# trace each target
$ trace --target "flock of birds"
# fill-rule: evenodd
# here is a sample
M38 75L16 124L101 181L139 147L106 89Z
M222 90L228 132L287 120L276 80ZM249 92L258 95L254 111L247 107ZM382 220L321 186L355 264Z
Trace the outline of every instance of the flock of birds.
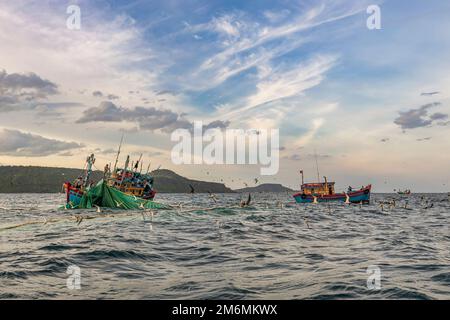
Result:
M102 212L102 207L96 206L96 215L75 214L70 217L54 218L44 218L39 221L31 221L11 226L1 227L0 231L35 224L46 224L66 220L74 219L75 223L79 226L84 220L120 216L130 216L140 214L145 222L153 222L153 218L157 214L157 210L147 209L142 206L140 213L126 211L124 212L112 212L110 211ZM417 208L424 210L433 209L437 200L433 200L425 196L421 196L418 201L412 202L409 196L407 197L386 199L375 202L382 212L387 212L397 208L411 210ZM176 209L181 213L201 211L209 211L222 208L244 208L249 207L254 203L250 192L246 198L240 197L238 205L226 207L222 206L217 206L205 208L183 208L183 204L173 205L167 205L167 209ZM208 192L208 198L216 204L219 202L218 196L211 192ZM274 204L281 209L294 203L285 203L279 200ZM334 212L330 203L322 203L328 210L331 215ZM450 202L450 193L448 193L447 198L439 200L442 202ZM306 227L310 229L310 225L306 217L303 217ZM344 204L353 205L359 205L350 202L348 196ZM318 205L317 197L312 204ZM195 189L191 186L191 193L195 193ZM266 209L269 209L269 204L266 202ZM364 203L359 203L361 209ZM100 215L97 213L104 213Z

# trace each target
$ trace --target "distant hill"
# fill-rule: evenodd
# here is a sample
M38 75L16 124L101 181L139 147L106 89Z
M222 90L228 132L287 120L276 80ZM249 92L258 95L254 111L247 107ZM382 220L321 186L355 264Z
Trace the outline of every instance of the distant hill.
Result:
M250 187L239 189L233 190L236 192L241 192L246 193L251 192L249 193L266 192L292 192L293 190L284 186L280 184L270 184L266 183L268 184L262 184L254 187Z
M73 181L84 172L82 169L61 168L29 166L0 166L0 193L47 193L58 192L62 190L62 184L67 181ZM93 172L93 179L97 181L102 177L103 173L99 171Z
M62 184L67 181L72 181L82 174L83 169L64 168L29 166L0 166L0 193L47 193L60 192L62 189ZM189 184L192 185L197 193L204 193L210 191L216 193L229 193L234 192L223 184L191 180L181 176L169 170L162 169L153 171L154 178L154 186L157 191L163 193L185 193L190 192ZM104 174L100 171L95 171L92 176L94 181L100 180Z
M160 169L151 172L154 178L154 187L158 192L169 193L186 193L190 192L189 184L191 184L195 190L196 193L206 193L209 191L215 193L231 193L234 191L224 186L226 185L220 183L208 182L193 180L183 177L170 170L164 169Z

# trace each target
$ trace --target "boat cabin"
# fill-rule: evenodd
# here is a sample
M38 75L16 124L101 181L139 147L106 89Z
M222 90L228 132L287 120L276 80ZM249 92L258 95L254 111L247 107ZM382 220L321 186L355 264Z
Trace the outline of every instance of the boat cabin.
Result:
M309 195L314 195L318 196L327 195L331 195L335 194L335 182L320 182L316 183L308 183L302 184L301 189L302 194Z
M133 195L139 197L145 196L144 192L145 184L145 180L149 185L152 189L153 181L153 177L147 174L143 174L129 170L124 170L119 168L114 171L108 181L108 185L117 189L127 194Z

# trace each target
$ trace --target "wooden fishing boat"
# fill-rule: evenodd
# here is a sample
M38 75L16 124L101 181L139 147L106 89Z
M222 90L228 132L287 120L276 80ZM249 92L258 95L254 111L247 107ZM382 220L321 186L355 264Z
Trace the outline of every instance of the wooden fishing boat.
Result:
M147 173L143 174L142 172L142 155L137 162L128 169L130 158L128 155L125 163L124 168L117 168L117 164L123 139L123 136L119 147L113 171L111 173L110 165L106 165L104 169L103 180L107 186L118 190L127 195L130 195L137 199L152 201L157 193L153 188L153 177L148 174L150 166L147 169ZM74 182L68 182L64 183L64 188L67 196L66 203L71 207L75 207L79 206L83 196L94 184L90 179L92 172L92 168L95 162L94 154L91 154L87 159L83 174L77 178ZM138 171L140 163L141 167L139 171Z
M411 194L411 190L407 189L403 191L400 190L396 192L399 194L400 195L409 195Z
M352 203L359 203L368 204L370 201L371 185L368 185L358 190L353 190L351 187L347 192L335 193L335 182L328 182L326 177L324 177L325 182L304 183L303 171L300 171L302 179L301 191L293 195L294 199L298 203L331 202L336 201Z

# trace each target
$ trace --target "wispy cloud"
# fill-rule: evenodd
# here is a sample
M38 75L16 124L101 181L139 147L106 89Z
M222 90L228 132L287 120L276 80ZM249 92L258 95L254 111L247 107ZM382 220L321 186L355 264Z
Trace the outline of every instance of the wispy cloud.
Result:
M302 94L307 90L321 83L324 78L327 71L333 67L337 59L333 56L325 56L319 55L303 63L298 64L294 66L280 66L269 70L265 69L260 73L260 79L257 85L257 92L247 98L246 105L220 110L222 112L221 116L227 119L232 119L236 117L242 117L243 113L250 111L263 105Z
M309 8L305 7L300 13L292 14L290 19L281 23L276 19L277 13L266 11L265 15L269 18L269 23L264 24L260 21L256 22L247 15L241 12L215 17L208 23L193 26L189 25L186 30L193 33L206 32L214 32L227 36L226 41L222 41L223 49L205 59L194 74L198 80L207 78L207 81L199 82L206 87L215 86L240 73L262 63L266 63L275 58L283 55L299 47L308 41L308 36L299 37L297 34L325 24L338 21L364 11L366 7L363 3L350 1L345 2L337 1L319 1ZM277 15L285 15L289 12L283 11Z

